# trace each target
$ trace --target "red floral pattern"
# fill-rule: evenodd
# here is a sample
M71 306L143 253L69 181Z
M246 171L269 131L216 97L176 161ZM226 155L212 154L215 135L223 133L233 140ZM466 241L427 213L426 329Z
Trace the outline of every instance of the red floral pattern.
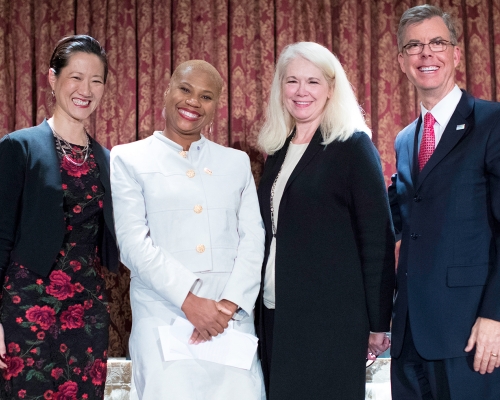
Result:
M5 361L7 365L7 369L3 370L3 374L4 379L10 379L13 377L17 377L21 372L24 368L24 362L22 358L18 357L12 357L8 355L5 357Z
M92 383L96 385L101 385L105 382L107 369L107 364L100 359L96 359L90 369L89 374L92 379Z
M7 349L6 362L9 367L0 374L0 399L42 399L49 400L103 399L106 372L109 314L107 306L104 280L96 259L96 245L102 225L102 199L104 194L98 171L92 152L80 170L61 158L61 170L64 216L67 228L63 244L49 277L40 276L14 262L8 268L4 279L0 317L5 331Z
M69 381L68 381L63 384L59 386L58 391L53 395L53 399L56 400L77 400L78 386L75 382Z
M62 169L64 169L69 176L80 178L82 175L86 175L89 171L89 163L85 163L80 167L75 166L75 165L68 161L67 157L63 157L62 162Z
M63 373L64 372L62 368L53 368L51 372L51 376L56 380L58 380Z
M67 311L65 311L62 313L60 318L62 323L61 328L62 330L68 329L72 329L84 327L85 323L83 319L84 313L84 309L82 305L78 304L79 305L70 306Z
M42 328L40 329L48 330L55 321L55 312L53 308L46 306L41 307L37 305L30 308L26 311L26 319L31 322L37 323Z
M71 278L67 274L60 270L52 271L49 277L50 281L50 285L46 287L46 292L51 295L55 297L59 300L64 300L70 297L73 297L75 289L73 284L71 284Z
M14 342L10 343L9 342L8 348L8 352L11 354L16 354L20 352L20 346L16 343L12 343Z

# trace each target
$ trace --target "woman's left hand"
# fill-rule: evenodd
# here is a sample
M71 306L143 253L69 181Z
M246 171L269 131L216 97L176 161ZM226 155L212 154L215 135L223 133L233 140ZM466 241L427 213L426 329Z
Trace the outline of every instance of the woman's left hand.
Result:
M6 349L4 337L4 331L3 326L0 322L0 369L4 369L7 368L7 364L5 363Z
M216 303L217 308L220 313L227 318L228 323L238 308L236 304L228 300L223 299ZM206 341L197 329L195 328L189 342L191 344L197 344L202 343Z
M368 347L368 354L367 359L371 359L380 355L390 347L390 340L385 333L370 333Z
M228 300L224 299L222 299L217 303L217 307L218 307L221 313L222 313L226 316L228 316L228 321L230 320L238 308L238 305Z

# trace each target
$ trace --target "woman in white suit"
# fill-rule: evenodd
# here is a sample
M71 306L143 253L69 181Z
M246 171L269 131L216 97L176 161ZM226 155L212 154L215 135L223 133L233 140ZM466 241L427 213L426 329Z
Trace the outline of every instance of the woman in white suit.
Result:
M165 129L144 140L114 147L111 154L111 180L116 230L122 261L131 271L130 293L133 318L133 324L129 345L133 368L133 385L139 399L265 399L260 363L255 355L250 371L212 362L191 359L164 361L157 327L170 326L176 317L186 318L195 327L190 341L195 344L215 337L226 329L233 318L234 329L254 335L253 308L259 289L264 247L264 232L248 156L243 152L216 144L206 139L200 132L213 122L223 83L216 69L205 61L193 60L181 64L174 72L164 98Z

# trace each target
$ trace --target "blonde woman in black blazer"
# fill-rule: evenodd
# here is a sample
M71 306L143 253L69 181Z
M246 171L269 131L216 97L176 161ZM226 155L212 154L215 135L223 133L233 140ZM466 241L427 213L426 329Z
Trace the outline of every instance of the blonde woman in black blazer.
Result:
M20 130L4 136L0 141L0 275L3 284L0 318L0 366L2 373L0 380L0 398L74 398L103 399L106 373L109 315L101 264L113 270L118 266L109 178L109 151L101 146L86 133L83 122L96 108L103 94L107 73L107 59L104 51L96 40L86 35L66 37L58 43L51 59L48 77L55 103L53 117L34 127Z
M388 348L389 342L384 332L389 331L394 281L394 238L390 213L379 156L370 139L371 133L365 122L347 78L338 60L329 50L316 43L303 42L286 46L279 58L272 87L266 122L258 140L268 156L258 191L262 215L266 230L266 249L257 323L260 336L260 351L268 392L269 399L365 399L365 361L368 351L376 355Z

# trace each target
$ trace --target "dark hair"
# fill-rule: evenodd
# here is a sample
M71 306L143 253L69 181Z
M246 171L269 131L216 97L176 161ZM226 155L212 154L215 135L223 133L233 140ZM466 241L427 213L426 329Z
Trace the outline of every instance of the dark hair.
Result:
M410 25L415 24L434 17L441 17L450 33L450 41L453 45L457 45L457 33L455 23L450 14L444 12L438 7L431 5L425 4L423 5L415 6L405 11L402 16L400 21L397 34L398 50L402 51L404 35L407 27Z
M54 75L58 76L61 70L66 67L71 56L78 52L93 54L99 57L104 67L104 83L106 83L108 72L108 66L107 57L105 51L97 40L90 36L86 35L72 35L61 39L57 44L51 57L49 66L54 71Z

